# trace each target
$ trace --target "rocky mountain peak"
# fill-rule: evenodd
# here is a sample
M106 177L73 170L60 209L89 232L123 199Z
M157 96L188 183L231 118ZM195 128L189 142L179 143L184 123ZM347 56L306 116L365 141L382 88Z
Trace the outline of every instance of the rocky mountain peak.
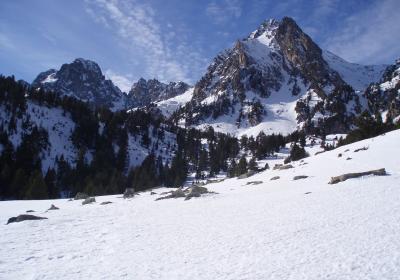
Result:
M32 83L32 87L37 88L42 88L48 91L52 91L60 95L72 96L86 102L92 103L97 106L105 106L113 110L119 110L125 108L126 97L119 88L114 85L111 80L106 80L98 64L92 61L81 58L77 58L71 63L63 64L59 70L51 69L41 73L37 77Z
M156 79L151 79L147 80L141 77L136 83L134 83L128 95L128 107L140 107L149 105L150 103L159 101L171 98L182 94L189 89L189 85L183 82L171 82L167 84L161 82Z

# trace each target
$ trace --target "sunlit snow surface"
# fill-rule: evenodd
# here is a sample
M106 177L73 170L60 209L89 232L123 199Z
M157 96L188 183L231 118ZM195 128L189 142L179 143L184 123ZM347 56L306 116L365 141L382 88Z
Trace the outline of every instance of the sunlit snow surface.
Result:
M132 199L124 200L119 196L97 197L97 204L82 206L80 201L55 200L49 201L16 201L0 202L0 279L282 279L400 279L400 155L399 151L400 131L394 131L385 135L346 146L294 163L295 168L282 171L268 170L246 179L230 179L223 182L207 185L209 189L220 193L186 201L179 199L154 201L163 190L156 190L157 196L144 192ZM336 185L328 185L330 177L349 172L364 171L385 167L390 176L353 179ZM25 212L34 209L36 215L48 217L48 220L23 222L5 225L8 218ZM292 181L294 175L308 175L308 179ZM61 210L45 212L52 204L58 206ZM264 181L258 185L245 185L251 181ZM368 147L367 151L353 152L360 147ZM109 200L114 203L102 206L100 202ZM281 180L269 181L273 176L280 176Z

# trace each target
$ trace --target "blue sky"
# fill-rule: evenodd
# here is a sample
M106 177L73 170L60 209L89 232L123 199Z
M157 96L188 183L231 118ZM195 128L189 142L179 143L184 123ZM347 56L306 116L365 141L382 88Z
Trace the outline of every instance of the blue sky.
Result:
M183 80L193 84L204 72L208 64L217 53L230 46L238 39L245 37L266 19L290 16L323 48L328 49L352 62L363 63L391 63L400 56L400 26L398 19L400 12L400 0L383 0L379 1L367 0L295 0L283 1L261 0L83 0L2 0L0 6L0 73L4 75L13 75L31 82L39 72L52 68L58 69L63 63L70 62L75 58L81 57L97 61L105 74L125 91L139 78L157 78L163 81Z

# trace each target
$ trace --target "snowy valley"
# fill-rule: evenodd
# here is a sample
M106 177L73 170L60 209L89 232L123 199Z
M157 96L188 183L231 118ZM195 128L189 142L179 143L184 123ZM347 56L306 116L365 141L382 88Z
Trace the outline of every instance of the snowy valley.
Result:
M0 279L111 279L265 279L266 275L271 279L397 279L400 265L400 245L398 235L400 224L399 182L400 178L400 164L397 144L400 140L400 130L348 145L292 163L293 168L285 170L267 170L243 179L234 178L205 185L209 190L216 192L186 201L182 198L155 201L161 194L172 189L162 188L141 192L129 199L123 199L121 195L96 197L96 203L82 205L81 200L8 201L0 203L0 219L5 223L8 218L33 210L33 214L49 219L38 221L28 221L1 226ZM328 184L332 177L346 173L373 170L385 167L387 176L365 176L332 185ZM283 159L269 159L270 166L281 163ZM61 209L46 211L53 204ZM292 180L299 175L309 176L304 179ZM101 205L105 200L113 203ZM270 181L278 175L280 179ZM365 147L369 149L354 152Z

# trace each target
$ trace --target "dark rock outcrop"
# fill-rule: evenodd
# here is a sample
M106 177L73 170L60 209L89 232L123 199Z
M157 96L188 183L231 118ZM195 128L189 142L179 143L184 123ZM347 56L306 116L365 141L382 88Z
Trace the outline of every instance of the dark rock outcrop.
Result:
M51 210L59 210L58 206L57 208L53 203L50 208L49 207L48 211Z
M295 176L294 175L293 180L299 180L308 178L308 176L304 175L297 175L299 176Z
M24 214L23 214L16 217L12 217L9 219L8 220L7 224L13 223L16 222L20 222L28 220L39 220L48 219L45 217L41 217L32 215Z
M182 94L189 89L189 85L183 82L171 82L167 84L161 82L155 79L146 80L142 78L138 80L138 82L134 83L127 97L127 106L128 108L148 106L150 103L168 99Z

